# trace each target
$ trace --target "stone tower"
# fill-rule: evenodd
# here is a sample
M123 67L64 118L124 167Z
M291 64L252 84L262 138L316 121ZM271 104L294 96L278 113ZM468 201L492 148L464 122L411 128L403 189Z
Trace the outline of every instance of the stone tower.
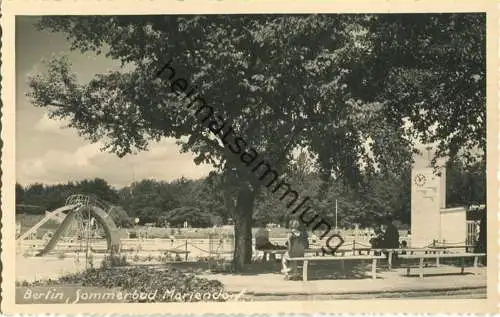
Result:
M415 158L415 164L412 170L411 177L411 246L416 248L428 246L435 240L441 240L441 209L446 207L446 170L444 167L436 168L430 167L431 153L427 147L428 152Z

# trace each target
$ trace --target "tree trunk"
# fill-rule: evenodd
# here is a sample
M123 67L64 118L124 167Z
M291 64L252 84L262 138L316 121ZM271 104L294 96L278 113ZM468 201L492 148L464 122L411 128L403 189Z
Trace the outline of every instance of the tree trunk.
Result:
M235 270L240 270L247 264L251 262L252 252L252 216L255 200L255 193L250 188L244 187L238 190L236 205L234 211L235 231L235 247L233 257L233 262Z

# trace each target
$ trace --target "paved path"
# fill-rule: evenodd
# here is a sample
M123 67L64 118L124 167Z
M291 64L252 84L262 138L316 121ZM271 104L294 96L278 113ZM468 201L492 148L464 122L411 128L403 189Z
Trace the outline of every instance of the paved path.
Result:
M486 268L479 268L480 275L466 274L453 274L460 270L455 267L427 268L427 274L437 274L420 279L416 276L406 277L406 269L398 269L391 271L381 271L376 281L370 278L362 279L322 279L306 281L290 281L284 280L282 275L275 273L268 273L253 275L241 275L211 274L206 277L220 280L225 286L228 291L253 293L257 295L275 295L280 294L284 295L313 294L347 294L354 293L358 294L369 293L392 292L439 291L463 289L485 288L487 284Z
M373 280L368 276L363 279L330 279L319 276L312 280L306 281L286 281L280 273L230 274L202 274L208 278L220 280L230 292L239 292L243 291L259 296L296 296L323 295L328 296L333 295L340 296L352 294L359 296L377 297L381 294L393 292L396 298L398 293L411 292L436 292L442 295L452 295L458 291L468 290L469 294L483 294L487 285L486 268L478 268L479 275L467 274L461 275L457 273L461 270L457 267L443 266L439 268L427 268L425 272L432 275L420 279L415 275L407 277L405 269L396 269L391 271L379 270L377 280ZM78 266L72 257L61 259L50 257L28 258L16 256L16 280L21 281L25 280L32 281L41 279L56 278L66 274L80 271L85 268L85 260L83 256ZM473 272L473 268L468 268L465 273ZM96 258L96 265L100 265L100 259Z
M69 256L63 259L48 256L42 257L24 257L20 255L16 255L16 281L26 281L30 282L45 279L56 279L64 275L75 273L85 270L85 255L81 253L79 263L75 263L75 256ZM100 266L103 258L102 256L95 256L95 268Z

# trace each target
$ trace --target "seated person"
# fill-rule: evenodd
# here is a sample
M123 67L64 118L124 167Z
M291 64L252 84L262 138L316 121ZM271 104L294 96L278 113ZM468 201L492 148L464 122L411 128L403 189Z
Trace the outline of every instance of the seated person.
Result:
M370 244L372 249L382 249L383 247L383 234L382 230L378 227L374 230L373 235L374 235L369 241ZM375 252L375 255L380 255L381 253L379 252Z
M407 243L406 239L405 241L404 239L401 243L400 248L402 249L406 249L408 248ZM407 252L406 251L402 251L401 254L407 254Z
M395 224L395 220L390 216L385 219L386 228L383 235L383 249L397 249L400 247L399 238L399 232ZM397 259L397 254L395 251L392 255L392 263L396 263ZM390 253L388 252L383 252L388 259Z
M370 239L369 242L370 243L372 248L375 249L381 249L383 244L383 238L380 236L375 236Z
M256 250L262 250L273 249L274 245L269 241L269 229L265 228L259 228L256 233L255 236L255 246Z
M383 237L383 248L391 249L395 249L399 248L399 232L392 217L388 217L386 220L386 228Z
M255 236L255 249L260 251L265 250L279 250L286 249L286 247L284 246L277 245L270 242L269 237L269 233L270 229L266 228L259 228L256 233Z
M282 271L285 275L285 279L293 278L297 278L297 262L293 261L293 262L288 261L289 258L300 257L304 257L306 247L305 243L304 234L300 229L300 225L298 220L291 220L290 227L291 231L288 237L287 246L288 246L288 250L284 255L282 259Z
M301 241L302 241L305 248L306 249L310 248L309 247L309 235L306 228L302 226L299 223L299 229L296 230L300 231L300 233ZM286 248L288 248L288 241L286 241L285 244ZM313 233L313 241L315 236Z
M309 248L309 236L306 229L304 228L302 228L301 233L302 241L306 250L307 249Z

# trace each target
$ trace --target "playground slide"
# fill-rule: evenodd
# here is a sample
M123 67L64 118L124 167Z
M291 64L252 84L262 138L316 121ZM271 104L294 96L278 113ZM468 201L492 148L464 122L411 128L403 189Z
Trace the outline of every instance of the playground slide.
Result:
M42 256L51 251L56 245L59 240L64 234L68 229L75 218L75 215L76 211L74 210L67 215L52 237L42 251L35 256Z
M108 217L108 215L105 211L100 208L93 206L85 206L80 208L69 213L63 222L45 247L37 256L42 256L46 254L52 250L56 245L59 240L69 227L72 221L74 220L76 212L89 212L104 229L108 247L108 251L112 250L117 251L120 246L120 241L118 231L116 226L112 219Z
M47 215L31 228L20 236L17 240L24 240L34 232L36 231L44 224L49 220L58 216L62 214L66 211L68 211L73 209L78 206L75 204L71 205L67 205L59 208Z

